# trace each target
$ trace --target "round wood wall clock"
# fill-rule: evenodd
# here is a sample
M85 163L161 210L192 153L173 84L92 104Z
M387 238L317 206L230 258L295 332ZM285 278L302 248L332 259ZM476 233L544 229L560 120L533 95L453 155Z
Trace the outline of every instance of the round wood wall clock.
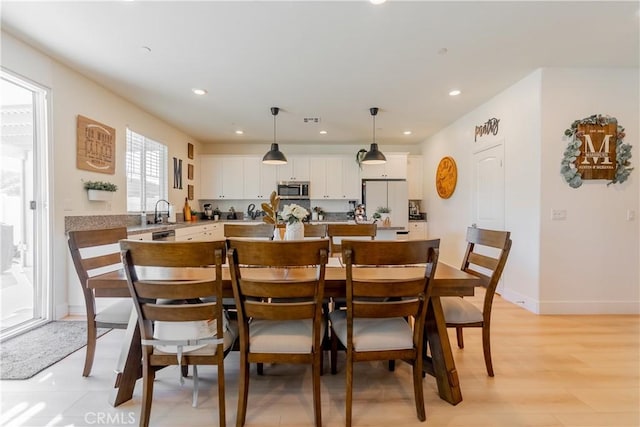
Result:
M457 181L457 169L456 164L453 158L448 156L441 159L438 166L436 174L436 188L439 196L445 199L449 198L454 192Z

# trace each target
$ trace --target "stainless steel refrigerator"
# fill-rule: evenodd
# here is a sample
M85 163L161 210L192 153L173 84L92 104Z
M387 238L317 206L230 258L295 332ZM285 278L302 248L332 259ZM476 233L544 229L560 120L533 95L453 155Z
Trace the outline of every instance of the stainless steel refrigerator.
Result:
M390 210L390 219L392 227L403 227L406 231L408 228L408 188L406 180L362 179L362 199L365 206L367 217L370 219L379 207L388 207Z

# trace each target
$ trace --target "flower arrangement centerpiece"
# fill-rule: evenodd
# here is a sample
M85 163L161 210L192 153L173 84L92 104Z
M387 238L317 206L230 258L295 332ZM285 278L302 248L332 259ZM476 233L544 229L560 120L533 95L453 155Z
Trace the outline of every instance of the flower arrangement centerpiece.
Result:
M285 240L300 240L304 239L304 226L302 221L310 214L304 207L295 204L284 205L281 216L286 225Z

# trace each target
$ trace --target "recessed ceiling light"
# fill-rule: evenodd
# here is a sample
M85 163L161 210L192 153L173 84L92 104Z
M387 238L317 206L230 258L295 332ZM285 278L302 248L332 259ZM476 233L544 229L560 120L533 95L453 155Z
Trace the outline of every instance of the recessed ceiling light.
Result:
M140 49L141 49L143 53L151 53L152 50L151 49L149 46L141 46Z
M202 96L203 95L207 94L207 91L203 89L195 88L193 88L192 91L194 94Z
M326 135L328 132L325 130L321 130L319 133L322 135Z
M408 130L407 130L402 133L405 135L411 135L412 133L412 131Z
M457 96L461 94L461 91L456 89L457 90L453 90L449 92L449 95L452 96Z
M243 130L237 130L236 129L235 134L242 135L244 134Z
M382 4L386 2L386 0L369 0L371 4L377 5Z

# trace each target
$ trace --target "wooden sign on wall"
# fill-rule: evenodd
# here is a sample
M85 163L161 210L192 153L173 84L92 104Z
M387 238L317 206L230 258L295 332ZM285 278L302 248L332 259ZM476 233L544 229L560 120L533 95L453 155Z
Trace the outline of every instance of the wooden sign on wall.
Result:
M593 180L600 179L613 180L615 176L617 167L616 158L617 125L612 123L607 125L591 124L579 124L576 136L581 140L582 144L580 148L580 153L577 157L574 164L581 176L582 180L588 179Z
M77 115L77 157L76 164L78 169L86 170L108 174L115 174L115 129L85 117Z

